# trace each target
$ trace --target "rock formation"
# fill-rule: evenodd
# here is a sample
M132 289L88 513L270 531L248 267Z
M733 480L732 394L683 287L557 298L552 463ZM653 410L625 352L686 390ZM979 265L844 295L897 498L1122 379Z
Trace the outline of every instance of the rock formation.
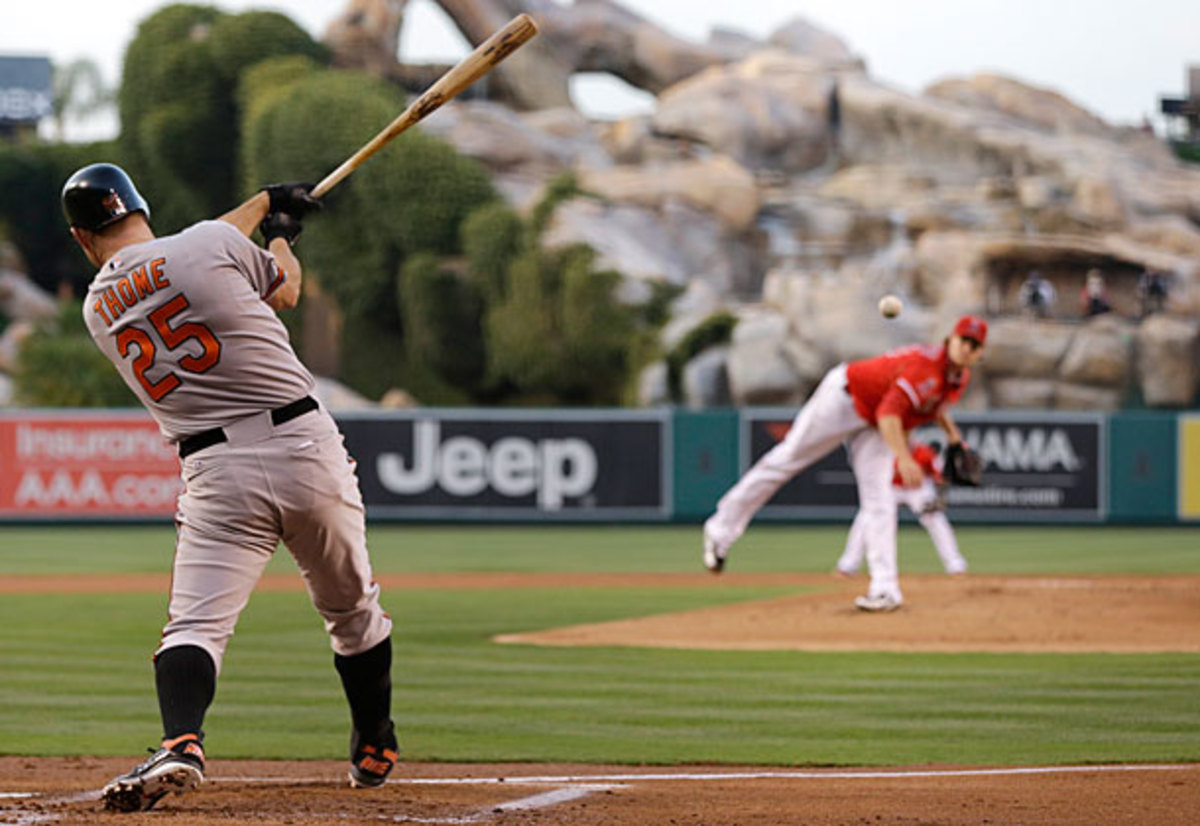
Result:
M689 287L663 335L664 350L718 307L741 320L730 344L700 354L681 374L686 404L795 404L831 364L905 342L940 339L958 313L980 311L993 320L992 349L968 404L979 406L1112 409L1131 401L1159 407L1194 404L1200 387L1200 168L1178 162L1163 142L1138 130L1111 125L1056 92L992 74L942 80L918 95L902 92L875 77L842 39L804 20L794 20L760 41L732 30L716 31L702 44L673 37L611 0L559 4L551 0L439 0L438 4L470 41L477 43L518 12L537 18L543 34L498 72L487 101L454 102L423 126L487 165L500 189L518 206L528 206L551 176L572 169L592 195L564 206L547 236L550 243L585 241L631 280L663 280ZM605 71L657 96L652 114L592 123L574 111L567 88L572 73ZM1059 300L1046 320L1022 317L1017 291L1032 268L1056 285ZM1105 278L1113 313L1085 320L1077 302L1086 274L1094 269ZM1146 270L1168 273L1171 287L1164 312L1145 316L1136 285ZM389 50L405 4L357 1L342 17L382 8L379 42ZM883 321L873 308L885 291L902 295L907 309L897 320ZM645 402L662 401L666 372L660 364L641 377Z

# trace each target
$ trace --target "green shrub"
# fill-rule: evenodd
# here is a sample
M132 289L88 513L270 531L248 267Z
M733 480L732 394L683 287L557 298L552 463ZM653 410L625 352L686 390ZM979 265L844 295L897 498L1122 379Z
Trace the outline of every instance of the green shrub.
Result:
M63 307L57 323L43 326L22 344L14 377L15 396L20 403L31 406L114 407L136 407L139 403L135 395L127 387L115 368L91 339L82 320L81 305L77 302L67 302Z
M116 143L102 142L87 144L40 144L22 147L0 146L0 220L7 228L9 238L23 254L33 281L46 290L54 291L62 281L80 287L89 281L94 271L70 236L61 208L61 189L67 178L80 167L96 161L122 162Z
M505 285L505 275L511 263L520 252L525 228L520 216L505 203L496 201L474 210L464 221L461 230L461 246L467 258L470 276L490 303L498 302L503 296Z
M344 344L341 379L367 395L398 385L398 375L423 376L431 394L460 395L475 384L483 359L461 340L456 346L469 349L455 357L445 353L437 365L403 365L411 349L403 343L408 323L421 313L404 311L405 300L429 298L421 286L409 294L401 282L407 259L418 254L451 255L460 250L460 226L470 212L496 199L486 171L475 162L458 155L450 145L412 129L376 155L328 194L325 210L309 219L297 250L309 271L344 312L347 334L364 325L389 332L371 361L378 365L351 363L358 345L348 339ZM359 72L322 70L303 72L283 89L249 88L262 77L253 71L246 76L243 136L245 179L257 182L305 179L318 182L397 116L405 104L398 89ZM441 338L448 322L444 317L433 325ZM262 73L277 71L278 62L262 65ZM429 352L422 343L413 343L415 350ZM467 304L464 319L477 311Z
M437 257L430 253L419 253L407 259L399 279L398 298L403 324L406 357L412 366L424 366L449 385L469 392L480 388L484 374L484 358L481 326L483 307L481 297L472 283L442 266Z
M690 360L708 348L730 342L733 331L737 324L737 317L725 311L719 311L706 318L684 336L671 350L667 355L668 385L673 398L680 399L682 392L681 383L683 369Z
M522 232L514 232L509 218L499 211L474 218L467 228L482 237L468 236L464 243L476 278L492 279L502 260L510 260L503 272L503 284L488 307L485 325L489 378L494 386L510 389L509 402L540 404L613 405L623 402L635 370L645 358L650 327L641 308L621 304L617 297L621 274L595 269L595 252L584 244L549 250L542 247L542 236L558 206L579 192L573 177L565 175L551 184ZM518 252L509 259L514 237Z
M328 64L330 56L328 49L312 39L309 33L284 14L270 11L249 11L239 14L219 17L214 23L211 30L212 53L218 70L227 82L236 84L245 70L261 62L287 56L305 58L315 63Z
M539 249L524 251L511 263L506 274L504 297L489 308L485 321L487 358L490 380L494 383L510 383L518 392L534 397L544 396L546 390L558 384L560 360L556 345L559 329L555 296L546 290L545 259Z
M1196 164L1200 164L1200 143L1191 143L1180 141L1176 141L1171 144L1174 154L1180 159L1186 162Z
M165 7L144 19L126 53L122 86L118 97L122 122L122 142L128 147L133 173L152 204L157 204L155 229L171 233L193 222L220 214L233 205L237 195L239 130L237 91L240 75L260 61L285 55L299 55L311 60L327 60L327 51L287 17L273 12L249 12L231 16L211 7L178 4Z

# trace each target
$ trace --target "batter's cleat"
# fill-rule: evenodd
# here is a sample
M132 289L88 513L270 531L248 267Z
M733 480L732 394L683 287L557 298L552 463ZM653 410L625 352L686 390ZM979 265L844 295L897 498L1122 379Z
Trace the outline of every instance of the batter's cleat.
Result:
M393 727L389 725L379 744L363 744L358 742L357 732L352 738L352 752L351 765L348 776L351 788L375 788L383 785L399 758L398 748Z
M859 596L854 600L855 607L859 610L867 612L889 612L894 611L901 607L902 602L899 598L886 594L871 596Z
M202 746L197 738L189 736L162 747L128 773L113 779L103 789L101 795L107 810L121 812L147 811L170 792L182 793L196 788L203 782L204 758Z
M721 574L725 565L728 549L722 546L705 531L703 543L703 561L706 568L711 572L715 574Z

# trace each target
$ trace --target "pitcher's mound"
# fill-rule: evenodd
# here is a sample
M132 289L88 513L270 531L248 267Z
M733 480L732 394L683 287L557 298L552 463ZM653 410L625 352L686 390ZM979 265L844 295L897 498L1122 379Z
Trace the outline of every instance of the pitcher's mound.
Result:
M620 646L728 650L787 650L832 651L857 650L943 652L1106 652L1111 653L1200 652L1200 577L990 577L904 576L905 605L894 613L870 614L855 610L852 597L865 591L866 580L840 581L813 577L813 591L765 601L727 605L680 613L499 636L497 642L560 646ZM725 575L724 580L737 585L738 575Z

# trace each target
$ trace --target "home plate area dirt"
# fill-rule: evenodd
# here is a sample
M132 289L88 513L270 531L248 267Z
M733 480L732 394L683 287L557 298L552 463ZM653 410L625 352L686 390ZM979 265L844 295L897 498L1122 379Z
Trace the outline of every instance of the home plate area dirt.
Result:
M169 824L173 826L230 825L411 823L416 824L571 824L575 826L702 826L798 824L853 826L900 824L1020 824L1027 826L1123 824L1194 826L1200 806L1200 765L957 768L940 766L862 770L793 770L776 768L695 766L666 768L563 765L492 765L409 764L399 777L378 790L351 790L345 785L343 764L230 761L213 762L207 782L195 792L166 798L150 813L123 814L104 812L97 791L108 778L128 768L128 761L106 758L7 758L0 758L0 824Z
M233 824L526 824L714 826L792 824L855 826L985 824L1109 826L1119 824L1194 826L1200 822L1200 765L977 767L932 766L821 769L739 766L646 767L545 764L403 764L385 787L375 790L349 790L343 762L212 761L205 785L190 794L165 798L151 813L105 813L97 792L103 784L136 761L131 758L56 758L0 757L0 824ZM446 574L384 577L383 588L541 588L795 586L796 593L768 600L725 605L688 612L505 636L499 642L546 645L638 646L758 650L836 650L1046 652L1200 652L1200 577L904 577L906 605L892 614L866 614L853 609L852 598L863 591L865 580L836 580L824 575L733 574L718 577L690 574ZM166 588L159 578L88 580L13 577L0 585L2 592L130 591ZM298 580L280 577L259 584L264 590L299 588Z

